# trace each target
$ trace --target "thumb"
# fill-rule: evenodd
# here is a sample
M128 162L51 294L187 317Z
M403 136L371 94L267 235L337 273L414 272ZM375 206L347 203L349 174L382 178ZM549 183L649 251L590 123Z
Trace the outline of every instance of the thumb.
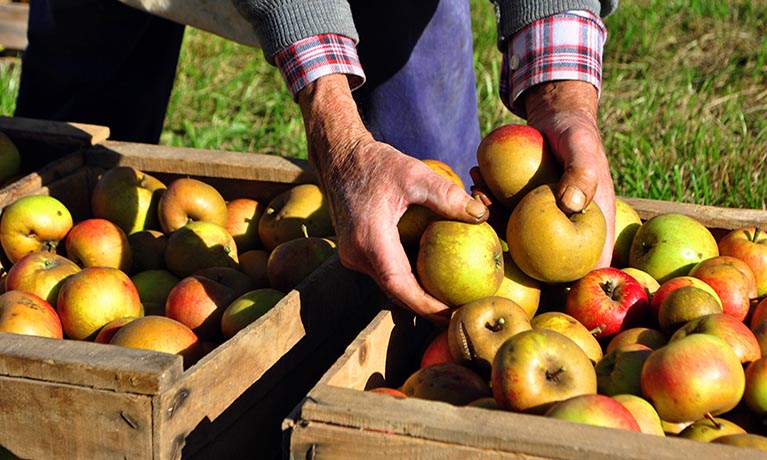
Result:
M445 179L436 182L433 187L432 192L425 195L425 201L421 204L429 208L436 213L448 219L458 220L473 223L478 223L487 220L489 214L489 210L480 197L473 198L461 187Z

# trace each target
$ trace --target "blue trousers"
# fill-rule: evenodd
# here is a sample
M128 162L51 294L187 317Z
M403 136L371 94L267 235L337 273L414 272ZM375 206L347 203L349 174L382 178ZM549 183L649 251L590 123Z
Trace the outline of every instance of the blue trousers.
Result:
M158 143L167 107L173 86L184 26L139 11L112 0L35 0L29 3L28 46L23 55L20 86L15 115L26 117L109 125L113 140ZM467 188L472 184L467 171L476 163L476 148L480 140L472 52L472 40L469 3L464 0L352 0L351 5L360 40L358 49L367 77L366 84L354 94L364 121L375 137L417 158L438 159L450 165L463 179Z

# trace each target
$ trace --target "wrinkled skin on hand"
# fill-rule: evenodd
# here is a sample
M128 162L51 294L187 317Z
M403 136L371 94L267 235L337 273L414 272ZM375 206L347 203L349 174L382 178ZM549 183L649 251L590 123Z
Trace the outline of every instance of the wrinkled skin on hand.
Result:
M470 222L481 222L488 218L487 208L480 202L471 198L462 188L437 174L424 163L399 151L387 144L376 141L365 128L357 113L346 78L339 75L331 75L319 79L300 92L298 96L306 128L309 147L309 159L318 175L320 184L329 201L338 241L338 251L341 262L347 267L371 276L394 301L420 315L439 322L447 322L449 310L447 306L424 291L417 281L400 239L397 224L409 205L416 204L423 205L448 218Z

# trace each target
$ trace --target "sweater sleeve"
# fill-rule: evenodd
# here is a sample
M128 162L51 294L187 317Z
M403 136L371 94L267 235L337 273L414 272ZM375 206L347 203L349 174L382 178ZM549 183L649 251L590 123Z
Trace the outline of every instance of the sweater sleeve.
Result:
M347 0L232 0L239 11L253 26L263 50L265 57L270 63L274 64L274 57L277 52L303 39L324 34L334 34L348 37L356 43L358 36L353 20L350 6Z
M493 0L496 9L497 29L498 34L497 43L499 50L505 51L508 39L515 33L533 22L558 13L577 10L587 11L599 17L606 17L617 9L619 0L548 0L544 1L536 0Z

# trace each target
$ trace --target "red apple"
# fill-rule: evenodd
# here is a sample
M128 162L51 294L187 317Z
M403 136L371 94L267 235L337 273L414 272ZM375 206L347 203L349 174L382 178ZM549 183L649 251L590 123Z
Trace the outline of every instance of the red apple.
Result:
M367 390L372 393L376 393L385 395L400 399L404 399L408 396L400 390L395 388L387 387L378 387Z
M72 261L64 256L46 251L38 251L24 256L11 266L5 278L5 287L6 291L19 290L32 293L42 298L55 308L59 289L64 280L71 275L80 271L80 267Z
M53 307L41 297L31 293L15 290L9 290L0 295L0 332L6 332L18 334L61 339L63 335L62 325L59 316Z
M132 267L132 253L127 236L123 230L111 221L101 218L91 218L79 222L72 227L65 240L66 256L82 267L100 266L116 268L128 273Z
M609 396L601 394L585 394L576 396L554 403L543 415L552 418L608 428L623 429L631 431L641 432L641 428L631 412L622 404Z
M49 195L27 195L16 200L4 209L0 218L0 243L9 261L14 263L26 254L43 250L51 252L56 252L59 242L64 239L73 225L71 213L61 201Z
M223 336L221 328L221 319L224 311L227 307L237 296L231 288L209 278L201 276L187 276L179 281L169 292L166 302L165 316L185 324L203 341L209 341L220 342Z
M615 267L604 267L593 270L578 280L574 282L566 297L566 312L580 322L588 329L594 331L594 335L598 338L610 337L625 329L646 324L649 312L647 293L639 282L629 274Z
M761 323L767 319L767 296L759 301L753 309L752 314L748 321L749 327L753 330Z
M740 359L726 342L720 338L709 334L692 334L672 342L652 352L645 362L641 376L641 385L643 396L653 404L662 420L669 422L690 422L701 418L707 414L718 415L733 409L738 403L743 395L745 386L745 375Z
M101 328L110 321L127 316L141 316L143 309L137 289L126 273L116 268L110 267L87 267L69 277L62 283L57 300L57 309L60 316L64 332L68 338L80 340L93 340Z
M432 364L435 364L445 362L453 362L457 363L458 361L451 353L448 338L448 331L445 329L436 334L428 343L422 354L419 367L422 368Z
M258 232L258 223L263 213L265 208L264 204L254 199L248 198L238 198L227 202L227 219L225 228L234 238L239 251L242 252L253 249L260 249L262 246Z
M756 280L757 296L761 297L767 294L767 236L760 227L747 227L733 230L722 237L718 243L720 254L735 257L744 261L751 268Z
M225 228L227 221L227 210L226 201L217 189L202 180L190 177L181 177L174 180L168 184L158 203L158 216L162 230L168 235L189 223L198 221L211 222Z
M166 188L165 184L153 176L129 166L116 166L106 171L96 182L91 195L91 208L93 217L106 219L114 223L128 235L144 230L160 228L158 219L157 208L160 197Z
M745 320L750 310L750 302L755 292L755 280L753 272L747 264L741 260L731 256L716 256L700 262L690 270L689 275L704 281L716 291L722 303L724 313L732 316L741 321Z
M761 349L758 341L752 330L744 323L731 316L723 313L702 316L691 320L675 331L668 340L672 342L688 335L701 333L714 335L724 340L733 350L744 365L761 357Z
M94 343L109 344L112 338L117 332L121 327L139 317L129 316L131 317L124 317L113 320L104 325L99 331L94 339Z

